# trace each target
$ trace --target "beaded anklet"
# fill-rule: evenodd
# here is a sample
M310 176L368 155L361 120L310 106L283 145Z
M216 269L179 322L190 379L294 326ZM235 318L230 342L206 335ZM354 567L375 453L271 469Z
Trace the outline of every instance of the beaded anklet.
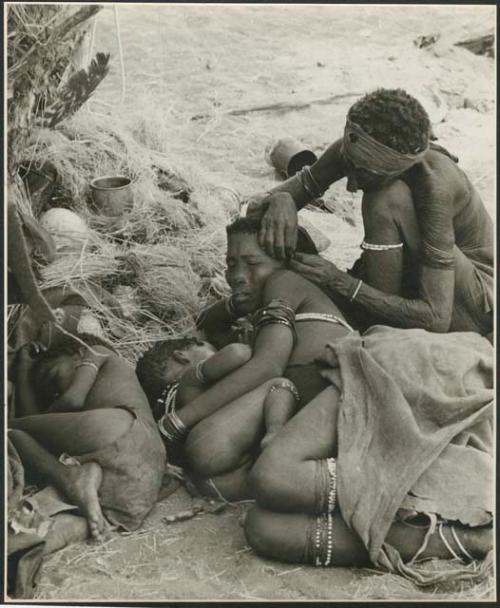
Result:
M318 566L330 566L333 552L333 514L336 504L336 462L334 458L328 458L326 461L329 477L329 485L327 509L327 513L319 515L316 522L315 545L315 564Z
M280 389L284 389L288 391L292 394L296 401L296 402L300 402L300 396L294 384L290 382L283 381L279 383L274 384L269 390L268 395L275 391Z

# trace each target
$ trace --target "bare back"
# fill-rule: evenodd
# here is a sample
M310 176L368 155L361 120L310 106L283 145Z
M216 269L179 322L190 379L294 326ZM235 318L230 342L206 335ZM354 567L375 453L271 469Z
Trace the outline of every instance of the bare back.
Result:
M136 376L134 368L125 360L106 349L108 357L101 367L97 377L85 400L84 410L89 410L114 407L126 407L137 413L142 418L154 423L147 398Z

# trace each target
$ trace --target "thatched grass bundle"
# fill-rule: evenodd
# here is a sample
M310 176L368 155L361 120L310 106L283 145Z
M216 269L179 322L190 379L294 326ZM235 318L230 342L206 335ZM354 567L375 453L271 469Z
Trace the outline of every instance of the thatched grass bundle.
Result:
M224 278L225 225L239 208L239 196L225 185L214 183L204 171L185 162L189 155L173 158L158 149L168 136L168 128L162 133L138 115L115 117L89 113L85 109L55 130L41 129L29 150L32 167L50 163L57 173L57 198L48 204L67 207L79 214L89 226L91 236L81 251L60 250L52 264L37 268L42 288L69 286L81 292L99 318L108 338L123 355L132 360L153 341L192 332L196 317L202 307L228 291ZM93 178L107 174L124 174L132 179L134 206L130 212L115 218L100 215L94 207L89 184ZM35 216L44 211L42 207L35 210Z

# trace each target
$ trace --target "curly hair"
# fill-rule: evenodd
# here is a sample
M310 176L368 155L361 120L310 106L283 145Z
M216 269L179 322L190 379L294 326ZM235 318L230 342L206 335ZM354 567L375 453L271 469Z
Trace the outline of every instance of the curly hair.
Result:
M385 89L381 88L371 93L367 94L351 106L348 112L348 119L357 124L368 134L381 143L404 154L415 154L425 149L428 145L431 133L431 124L428 114L420 103L402 89Z
M143 389L146 394L152 406L159 397L166 386L165 375L169 360L175 350L187 349L197 344L197 338L191 337L185 337L183 338L171 339L159 342L141 355L136 364L136 374Z
M76 338L71 335L65 335L58 343L39 354L36 359L36 364L41 364L52 360L64 355L72 355L78 353L83 347L82 342L90 347L95 346L103 346L116 353L116 352L112 346L97 336L91 334L81 333Z
M261 223L259 220L251 219L244 217L239 217L230 224L226 226L226 231L228 236L232 234L258 234L261 227ZM318 251L314 242L305 228L299 226L298 230L296 250L298 253L313 254L318 254Z

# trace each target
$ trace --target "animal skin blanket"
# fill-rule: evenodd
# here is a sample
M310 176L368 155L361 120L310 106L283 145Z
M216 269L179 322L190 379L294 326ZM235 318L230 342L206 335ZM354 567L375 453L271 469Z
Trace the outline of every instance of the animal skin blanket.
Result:
M404 330L375 326L362 335L352 334L339 343L327 346L325 360L332 367L339 366L342 384L338 426L337 488L339 504L344 520L362 539L374 564L384 569L402 574L420 584L429 584L447 577L403 563L398 552L384 540L400 509L427 514L473 526L488 524L492 521L494 497L493 447L494 443L493 414L493 348L487 340L474 333L433 334L419 329ZM335 382L335 376L328 368L321 374Z

